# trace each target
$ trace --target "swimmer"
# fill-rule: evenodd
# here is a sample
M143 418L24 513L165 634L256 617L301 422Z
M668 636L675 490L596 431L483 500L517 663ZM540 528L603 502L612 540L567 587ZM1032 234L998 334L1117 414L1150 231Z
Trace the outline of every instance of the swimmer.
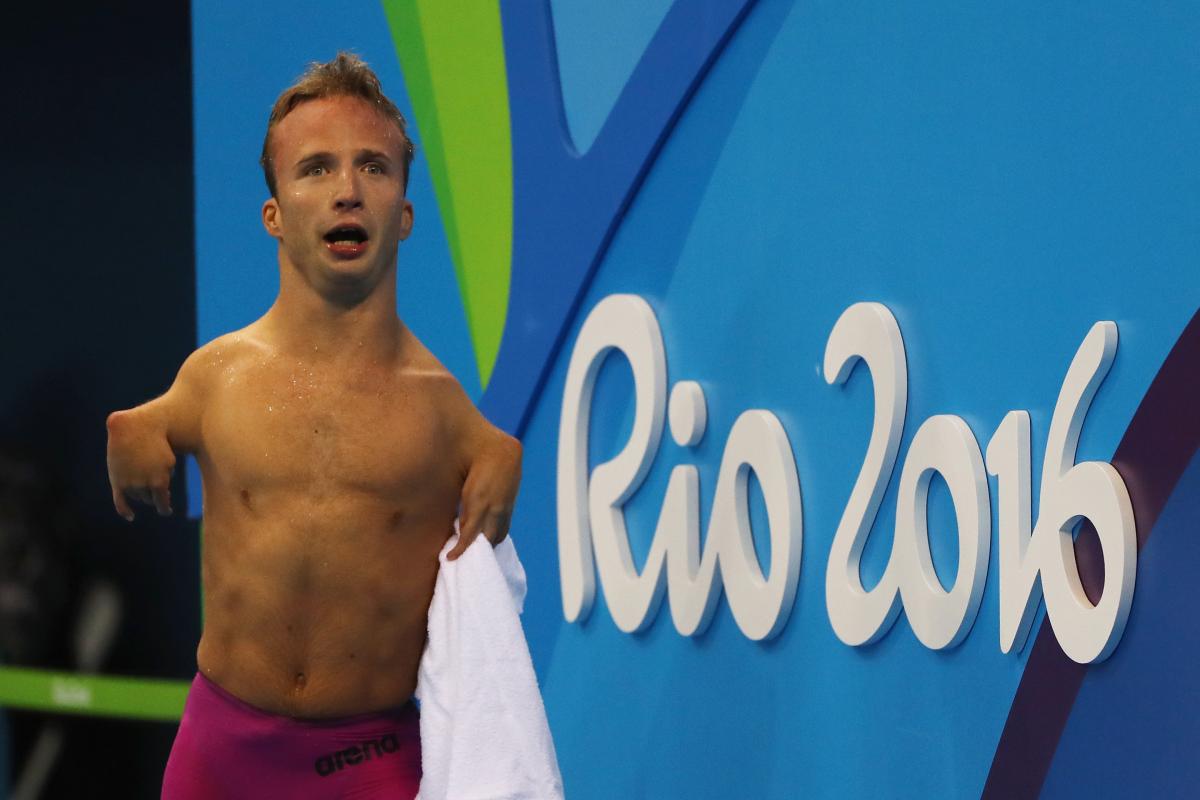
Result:
M480 532L495 544L506 536L520 478L521 446L479 414L459 384L399 318L396 308L398 246L411 232L414 216L405 192L413 151L402 116L365 62L343 53L311 68L278 98L269 120L261 159L270 195L262 207L262 225L278 243L279 297L261 318L200 348L187 359L163 396L108 417L108 467L114 505L123 518L134 519L133 499L171 514L169 479L181 453L195 456L203 478L203 552L204 626L197 653L198 669L166 769L163 798L272 797L414 797L421 772L416 712L412 703L441 550L460 516L464 535L449 556L456 559Z

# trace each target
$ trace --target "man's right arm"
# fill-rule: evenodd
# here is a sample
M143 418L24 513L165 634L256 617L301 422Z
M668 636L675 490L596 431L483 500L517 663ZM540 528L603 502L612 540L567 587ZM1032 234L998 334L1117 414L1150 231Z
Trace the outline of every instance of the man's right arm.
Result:
M130 504L131 499L154 505L162 516L171 514L170 481L176 462L176 453L194 453L200 448L200 422L204 399L208 357L202 347L185 361L171 387L164 395L131 409L113 412L107 419L108 440L107 461L114 505L118 513L127 520L133 521L134 512Z

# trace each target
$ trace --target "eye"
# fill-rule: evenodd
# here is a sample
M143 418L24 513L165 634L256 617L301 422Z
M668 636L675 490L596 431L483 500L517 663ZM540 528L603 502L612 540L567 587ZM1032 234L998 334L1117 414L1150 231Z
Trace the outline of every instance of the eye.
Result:
M382 175L385 171L383 166L376 162L370 162L364 165L364 169L368 174L377 175Z
M327 171L325 166L320 164L314 164L306 168L304 172L304 176L320 176L326 174Z

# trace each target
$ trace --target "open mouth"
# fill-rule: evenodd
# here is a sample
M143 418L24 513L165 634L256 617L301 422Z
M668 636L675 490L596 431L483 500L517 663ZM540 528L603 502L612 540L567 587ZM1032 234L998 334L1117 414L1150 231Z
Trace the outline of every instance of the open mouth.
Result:
M327 246L334 254L343 257L354 257L360 255L365 251L368 238L366 231L361 226L353 225L341 225L332 229L323 236Z

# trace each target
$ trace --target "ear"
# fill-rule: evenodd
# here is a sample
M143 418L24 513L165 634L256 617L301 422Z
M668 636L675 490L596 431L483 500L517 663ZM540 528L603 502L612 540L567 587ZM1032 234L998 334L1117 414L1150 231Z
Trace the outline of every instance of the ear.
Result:
M406 198L401 213L401 224L399 238L402 241L408 238L412 231L414 220L414 211L412 202Z
M281 222L281 211L277 200L273 196L264 203L262 210L262 220L267 233L274 238L278 239L282 237Z

